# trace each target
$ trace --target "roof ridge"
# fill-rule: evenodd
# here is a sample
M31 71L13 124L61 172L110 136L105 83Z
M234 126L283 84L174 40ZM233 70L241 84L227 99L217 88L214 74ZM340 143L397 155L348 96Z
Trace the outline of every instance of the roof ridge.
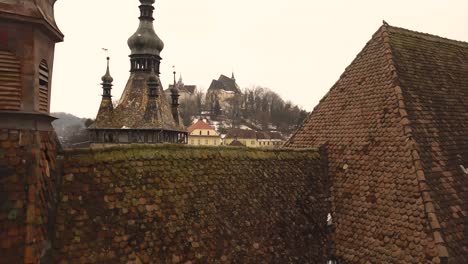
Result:
M448 258L448 252L444 241L440 232L441 227L437 216L435 213L435 208L426 183L426 176L423 169L420 157L420 152L416 141L413 136L413 132L406 108L405 103L405 98L401 87L395 62L388 28L395 28L385 23L378 32L380 33L385 50L385 57L389 64L393 77L393 86L398 102L399 113L401 118L400 123L402 126L403 132L406 138L405 141L411 152L411 158L416 171L416 176L418 183L419 190L424 206L424 211L428 222L432 232L434 241L437 247L438 255L439 258Z
M468 42L467 41L457 40L447 38L436 35L418 31L390 25L386 24L388 25L383 25L389 28L394 30L398 30L400 34L404 34L413 36L415 37L424 39L432 41L438 42L460 46L466 47L468 46Z
M342 80L350 68L362 55L366 49L378 36L383 26L388 25L384 20L384 25L379 28L375 33L373 33L371 38L366 42L364 46L359 52L352 60L350 64L346 66L343 72L340 76L333 84L329 90L326 93L319 101L317 105L315 106L302 123L295 131L285 143L284 146L286 147L290 146L294 143L294 139L297 134L304 129L307 122L306 121L310 119L321 103L328 98L329 95ZM328 142L323 143L326 145L327 143Z

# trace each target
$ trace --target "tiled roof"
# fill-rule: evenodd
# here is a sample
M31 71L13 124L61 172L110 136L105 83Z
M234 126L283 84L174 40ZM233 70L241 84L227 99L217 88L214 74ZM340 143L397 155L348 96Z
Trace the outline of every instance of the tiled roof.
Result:
M257 139L262 139L279 140L283 140L283 138L281 134L277 132L257 132L256 137L257 135Z
M236 138L251 139L255 139L258 137L256 136L257 132L253 130L242 129L236 128L232 128L228 130L228 131L225 138Z
M43 24L42 20L44 20L48 23L44 23L48 26L52 27L55 32L59 37L61 42L63 39L63 35L60 31L56 23L53 10L53 5L50 7L44 8L44 5L51 5L50 3L41 3L44 2L49 2L45 0L40 1L2 1L0 4L0 15L3 16L3 14L8 15L18 15L26 19L31 18L36 20L38 22Z
M286 145L292 147L327 146L330 176L332 180L333 216L336 227L334 235L335 255L347 263L355 263L369 261L373 263L418 263L437 262L447 258L449 263L468 263L468 178L460 167L468 165L468 44L390 26L384 24L372 38L310 115L308 119Z
M126 145L120 146L64 151L64 174L59 195L54 243L54 260L49 263L323 263L325 218L328 212L324 185L325 181L322 156L316 149L300 150L268 150L219 147L200 147L165 145Z
M188 133L192 133L194 130L198 129L211 130L215 130L214 128L206 123L202 120L198 120L197 122L193 124L189 127L187 129Z
M178 88L180 93L184 93L194 94L196 90L197 85L186 85L182 84L182 85L177 84L177 88ZM170 91L173 87L175 85L171 84L168 89L165 90L166 93L170 93Z
M251 130L245 129L236 128L232 128L230 129L229 129L226 135L226 138L233 138L254 139L272 139L283 140L283 138L280 133L276 132L267 132Z

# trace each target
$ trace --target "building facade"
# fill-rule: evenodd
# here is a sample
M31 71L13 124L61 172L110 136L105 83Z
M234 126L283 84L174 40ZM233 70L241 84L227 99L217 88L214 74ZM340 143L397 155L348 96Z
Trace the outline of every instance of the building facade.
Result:
M103 91L101 103L95 122L89 129L92 142L108 144L145 143L151 144L158 143L187 143L187 133L181 121L178 108L180 94L176 84L170 91L170 103L165 96L159 76L160 63L161 59L160 54L164 47L162 40L155 34L153 23L154 0L140 0L140 24L137 31L128 39L128 45L131 51L130 60L130 76L119 102L118 106L114 107L112 101L112 86L113 79L110 74L109 67L109 57L106 74L102 78L102 87ZM174 71L174 84L176 83Z
M215 128L211 126L202 120L198 120L197 122L190 126L187 130L189 134L188 139L188 144L191 145L217 146L221 146L221 139L219 133L215 129Z
M237 128L233 128L228 130L228 132L223 140L223 145L231 145L231 143L236 141L242 144L247 147L256 148L280 148L285 142L283 138L280 133L276 132L258 132L253 130L241 129Z

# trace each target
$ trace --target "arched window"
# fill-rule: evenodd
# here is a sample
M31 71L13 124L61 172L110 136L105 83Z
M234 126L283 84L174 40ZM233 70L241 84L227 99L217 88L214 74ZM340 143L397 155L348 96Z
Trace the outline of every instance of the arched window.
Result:
M5 51L0 50L0 110L9 111L19 111L21 107L21 66L19 61L13 53Z
M44 112L48 112L49 98L49 71L46 60L42 60L39 66L39 111Z

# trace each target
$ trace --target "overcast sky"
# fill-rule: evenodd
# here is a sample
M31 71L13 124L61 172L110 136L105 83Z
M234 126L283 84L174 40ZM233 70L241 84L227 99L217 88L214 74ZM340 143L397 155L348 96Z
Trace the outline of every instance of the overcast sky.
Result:
M243 88L257 85L266 87L308 110L312 110L379 27L384 19L392 25L468 42L468 0L396 0L390 1L368 0L219 0L155 0L155 30L166 46L162 52L161 79L165 88L172 82L172 65L176 65L176 71L182 73L185 84L194 84L206 90L213 79L217 79L221 73L230 76L233 70L239 85ZM95 117L101 98L100 78L105 73L106 55L101 48L108 48L111 59L111 73L114 78L113 95L119 99L129 76L129 64L127 40L138 28L139 0L59 0L54 7L57 24L65 35L65 42L56 45L51 112L68 112L81 117Z

